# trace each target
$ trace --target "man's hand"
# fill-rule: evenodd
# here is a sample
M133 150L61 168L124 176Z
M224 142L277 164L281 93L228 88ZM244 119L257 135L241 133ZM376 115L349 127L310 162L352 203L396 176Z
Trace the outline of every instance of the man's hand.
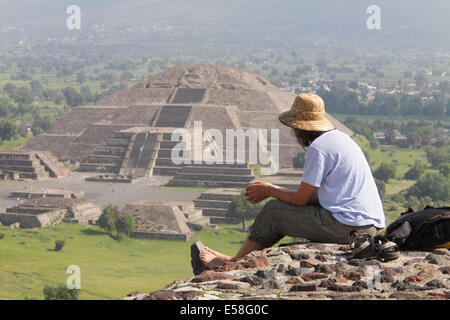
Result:
M318 204L317 193L317 187L315 187L306 183L302 182L298 190L297 191L289 190L285 188L279 186L264 182L254 182L248 186L245 190L245 197L246 201L252 204L256 204L264 200L269 197L273 197L277 199L293 205L301 206L309 204Z
M269 190L272 185L270 183L260 182L255 182L246 187L245 192L245 197L246 201L252 204L255 204L260 202L264 200L270 196L269 194Z

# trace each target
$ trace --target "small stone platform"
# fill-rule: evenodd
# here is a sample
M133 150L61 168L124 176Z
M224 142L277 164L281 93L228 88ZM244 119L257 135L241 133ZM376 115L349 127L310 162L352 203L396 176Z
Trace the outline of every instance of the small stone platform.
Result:
M121 174L111 174L109 175L101 175L93 176L85 178L85 181L97 182L126 183L132 183L144 180L147 178L144 176L120 175Z
M37 228L55 225L65 219L69 221L86 225L91 224L95 224L102 212L101 209L90 201L81 199L72 199L57 197L51 198L33 198L6 209L6 213L0 213L0 223L4 225L11 226L15 228Z
M121 211L131 214L135 220L135 231L130 234L131 237L138 238L176 240L188 241L195 232L206 226L214 227L210 222L209 218L203 216L201 210L195 209L193 202L157 202L140 201L128 204Z

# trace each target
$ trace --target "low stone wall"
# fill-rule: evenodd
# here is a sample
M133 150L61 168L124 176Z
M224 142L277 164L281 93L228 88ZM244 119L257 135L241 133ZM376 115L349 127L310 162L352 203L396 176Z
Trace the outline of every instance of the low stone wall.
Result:
M119 175L101 175L97 176L89 177L85 178L85 181L98 182L102 182L121 183L132 183L144 180L147 178L145 176L135 177L131 177Z
M130 233L130 237L140 239L164 240L172 240L183 241L187 241L191 238L192 234L190 233L176 233L154 232L136 232L138 231Z
M349 259L350 254L349 246L334 244L303 243L282 247L276 247L260 251L256 251L235 262L228 262L223 266L212 270L208 270L184 281L175 281L164 289L149 293L134 292L122 299L127 300L247 300L276 299L299 300L342 300L415 299L450 299L450 250L441 249L430 252L413 251L403 252L398 259L386 263L376 260Z

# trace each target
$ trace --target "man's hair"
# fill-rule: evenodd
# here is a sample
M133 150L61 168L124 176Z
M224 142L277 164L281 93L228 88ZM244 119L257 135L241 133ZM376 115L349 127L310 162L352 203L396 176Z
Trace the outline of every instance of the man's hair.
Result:
M327 131L309 131L296 128L293 128L295 132L296 137L300 145L304 147L305 148L309 146L316 139L320 136Z

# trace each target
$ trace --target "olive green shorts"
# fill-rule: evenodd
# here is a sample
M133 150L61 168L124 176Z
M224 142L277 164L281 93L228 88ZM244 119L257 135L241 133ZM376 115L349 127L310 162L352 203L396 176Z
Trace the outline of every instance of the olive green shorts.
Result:
M331 212L318 205L294 206L279 200L270 200L261 210L251 227L249 229L249 239L257 242L266 247L271 247L285 236L307 239L314 242L330 243L349 244L349 232L355 229L359 234L368 233L373 236L380 233L380 230L371 225L359 227L342 224L333 217Z

